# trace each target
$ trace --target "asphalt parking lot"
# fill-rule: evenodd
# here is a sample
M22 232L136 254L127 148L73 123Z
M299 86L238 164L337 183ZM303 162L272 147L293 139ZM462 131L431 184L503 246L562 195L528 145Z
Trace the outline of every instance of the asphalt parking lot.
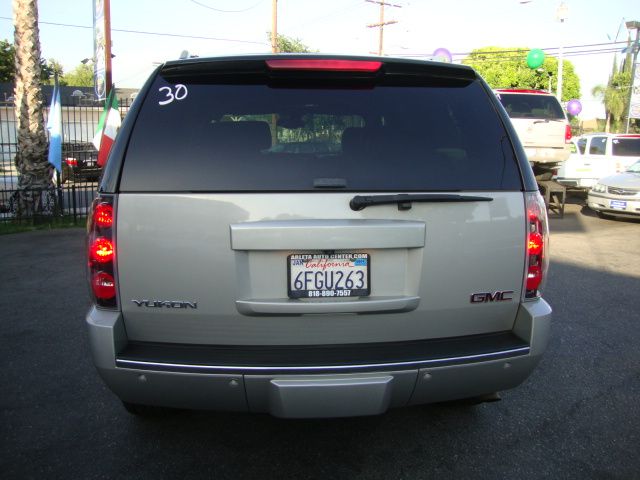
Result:
M393 410L382 416L350 419L287 421L267 416L202 412L179 412L144 421L128 415L99 379L91 363L83 322L88 303L83 264L83 229L71 229L0 236L0 357L3 363L0 372L0 474L3 479L82 478L213 478L217 479L276 478L415 479L419 478L628 479L640 477L640 221L600 220L574 198L562 219L552 218L552 264L545 296L554 309L553 336L548 350L536 372L519 388L503 393L501 402L470 407L439 405Z

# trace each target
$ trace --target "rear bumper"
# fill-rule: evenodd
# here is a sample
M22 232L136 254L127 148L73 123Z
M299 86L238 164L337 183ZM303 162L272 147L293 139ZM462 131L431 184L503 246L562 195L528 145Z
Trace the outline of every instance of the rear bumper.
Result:
M567 160L572 152L569 144L567 144L563 147L528 146L524 145L524 150L527 156L528 161L532 163L555 164L561 163Z
M572 178L558 177L554 179L559 183L565 186L570 187L585 189L590 189L596 184L598 179L594 178Z
M94 361L101 376L112 391L125 402L183 408L262 412L288 418L353 416L380 414L389 408L471 397L515 387L527 378L536 366L547 345L551 318L551 307L543 300L521 305L512 331L462 338L407 342L392 344L269 348L255 347L242 348L147 344L128 342L120 313L91 308L86 318Z

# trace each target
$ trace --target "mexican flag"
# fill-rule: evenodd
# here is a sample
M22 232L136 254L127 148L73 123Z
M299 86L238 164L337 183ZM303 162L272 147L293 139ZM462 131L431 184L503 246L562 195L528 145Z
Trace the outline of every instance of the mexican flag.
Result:
M112 88L110 93L105 103L105 108L100 117L97 130L92 142L98 151L98 156L97 163L102 169L106 165L109 152L116 137L117 131L121 124L121 119L118 107L119 107L117 98L115 95L115 88Z

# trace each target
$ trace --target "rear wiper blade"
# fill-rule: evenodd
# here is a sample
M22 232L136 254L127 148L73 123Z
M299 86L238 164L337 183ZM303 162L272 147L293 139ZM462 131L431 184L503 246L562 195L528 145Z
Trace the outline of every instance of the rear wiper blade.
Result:
M398 203L398 210L408 210L412 208L412 202L430 202L435 203L458 202L468 202L493 201L492 197L471 196L452 194L397 194L393 195L357 196L352 198L349 205L352 210L358 211L372 205L393 204Z
M542 123L559 122L564 122L564 120L562 119L556 119L552 118L550 119L545 119L537 120L532 123L537 124Z

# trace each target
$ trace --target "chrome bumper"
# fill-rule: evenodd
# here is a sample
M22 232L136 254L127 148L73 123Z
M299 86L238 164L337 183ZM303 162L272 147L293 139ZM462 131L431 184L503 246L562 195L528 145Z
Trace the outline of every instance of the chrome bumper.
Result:
M246 358L234 365L229 362L176 362L177 354L168 356L167 362L143 356L153 354L153 349L134 355L127 340L122 318L118 313L92 308L86 317L91 347L96 367L109 388L119 397L127 402L180 408L264 412L280 417L295 418L355 416L381 414L389 408L472 397L515 387L527 378L536 366L547 345L550 327L551 309L544 299L521 305L512 333L522 342L515 348L504 348L461 355L440 355L404 361L380 361L368 362L321 363L286 365L275 360L270 364L258 365Z

